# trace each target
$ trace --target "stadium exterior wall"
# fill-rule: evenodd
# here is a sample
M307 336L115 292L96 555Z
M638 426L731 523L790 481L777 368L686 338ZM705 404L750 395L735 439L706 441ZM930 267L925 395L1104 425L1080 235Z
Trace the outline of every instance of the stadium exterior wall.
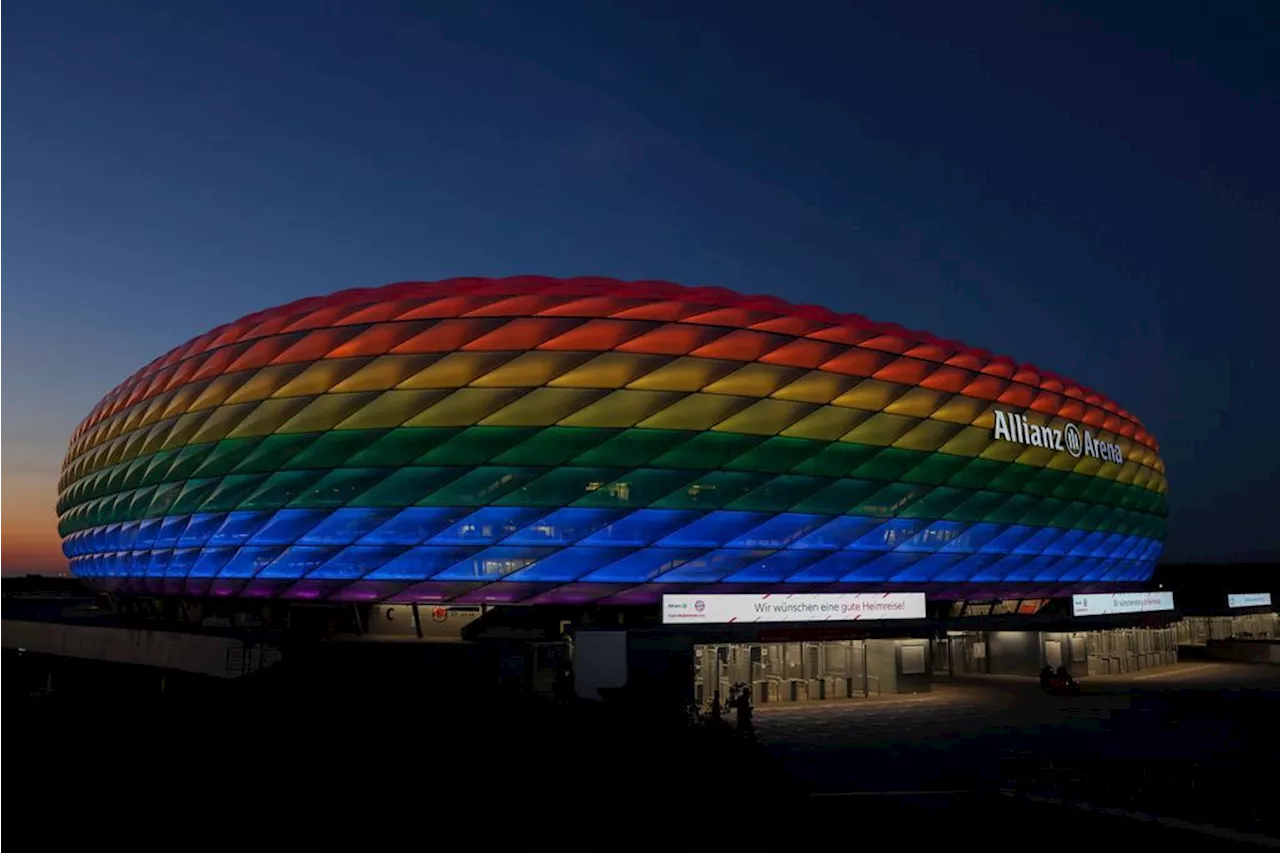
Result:
M108 393L72 436L59 485L60 528L73 573L100 587L178 595L225 595L302 600L648 604L665 592L913 589L944 597L1030 597L1138 585L1154 571L1164 533L1166 483L1156 441L1135 417L1102 395L1046 371L921 332L770 298L656 282L523 277L398 284L294 302L216 328L156 359Z

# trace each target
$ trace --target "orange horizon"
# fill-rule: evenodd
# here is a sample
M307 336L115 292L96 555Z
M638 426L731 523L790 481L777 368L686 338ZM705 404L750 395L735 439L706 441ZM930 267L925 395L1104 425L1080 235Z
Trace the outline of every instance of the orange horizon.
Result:
M67 572L68 562L61 550L61 539L57 532L56 497L57 475L31 471L11 471L5 473L3 497L0 501L0 571L7 575L13 574Z

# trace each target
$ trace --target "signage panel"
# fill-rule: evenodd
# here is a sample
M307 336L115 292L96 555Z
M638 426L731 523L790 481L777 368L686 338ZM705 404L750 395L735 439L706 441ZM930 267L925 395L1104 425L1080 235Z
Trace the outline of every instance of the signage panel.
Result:
M1074 595L1072 599L1073 616L1087 616L1132 613L1168 610L1174 609L1173 592L1140 592L1135 593L1085 594Z
M680 623L699 623L710 624L743 623L847 621L874 619L922 619L926 617L925 595L921 593L773 594L669 594L663 596L663 622L667 624Z
M1069 453L1074 458L1085 456L1122 465L1126 459L1121 445L1096 438L1090 428L1082 430L1076 423L1068 422L1062 427L1033 423L1026 415L995 409L993 413L995 420L993 430L993 439Z
M1241 594L1228 594L1228 608L1238 608L1271 606L1272 602L1272 597L1270 592L1263 593Z

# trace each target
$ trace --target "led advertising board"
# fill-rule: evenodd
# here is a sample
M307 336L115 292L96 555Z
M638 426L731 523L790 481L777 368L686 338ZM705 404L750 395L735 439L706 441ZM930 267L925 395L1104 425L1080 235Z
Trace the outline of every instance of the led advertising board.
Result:
M1271 606L1272 602L1272 595L1268 592L1262 593L1238 594L1228 594L1228 608L1241 608Z
M923 593L774 594L669 594L663 596L663 622L667 624L684 623L724 624L746 622L764 623L779 622L852 621L870 619L922 619L926 617L925 597Z
M1074 616L1108 615L1168 610L1174 609L1173 592L1141 592L1136 593L1084 594L1073 595L1072 602Z

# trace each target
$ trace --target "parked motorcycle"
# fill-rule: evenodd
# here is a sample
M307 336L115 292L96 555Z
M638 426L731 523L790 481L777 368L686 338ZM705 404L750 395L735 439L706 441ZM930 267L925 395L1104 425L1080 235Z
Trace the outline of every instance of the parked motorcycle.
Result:
M1042 690L1052 695L1076 696L1081 692L1079 682L1074 679L1067 670L1065 666L1061 666L1055 671L1046 665L1040 673L1040 685Z

